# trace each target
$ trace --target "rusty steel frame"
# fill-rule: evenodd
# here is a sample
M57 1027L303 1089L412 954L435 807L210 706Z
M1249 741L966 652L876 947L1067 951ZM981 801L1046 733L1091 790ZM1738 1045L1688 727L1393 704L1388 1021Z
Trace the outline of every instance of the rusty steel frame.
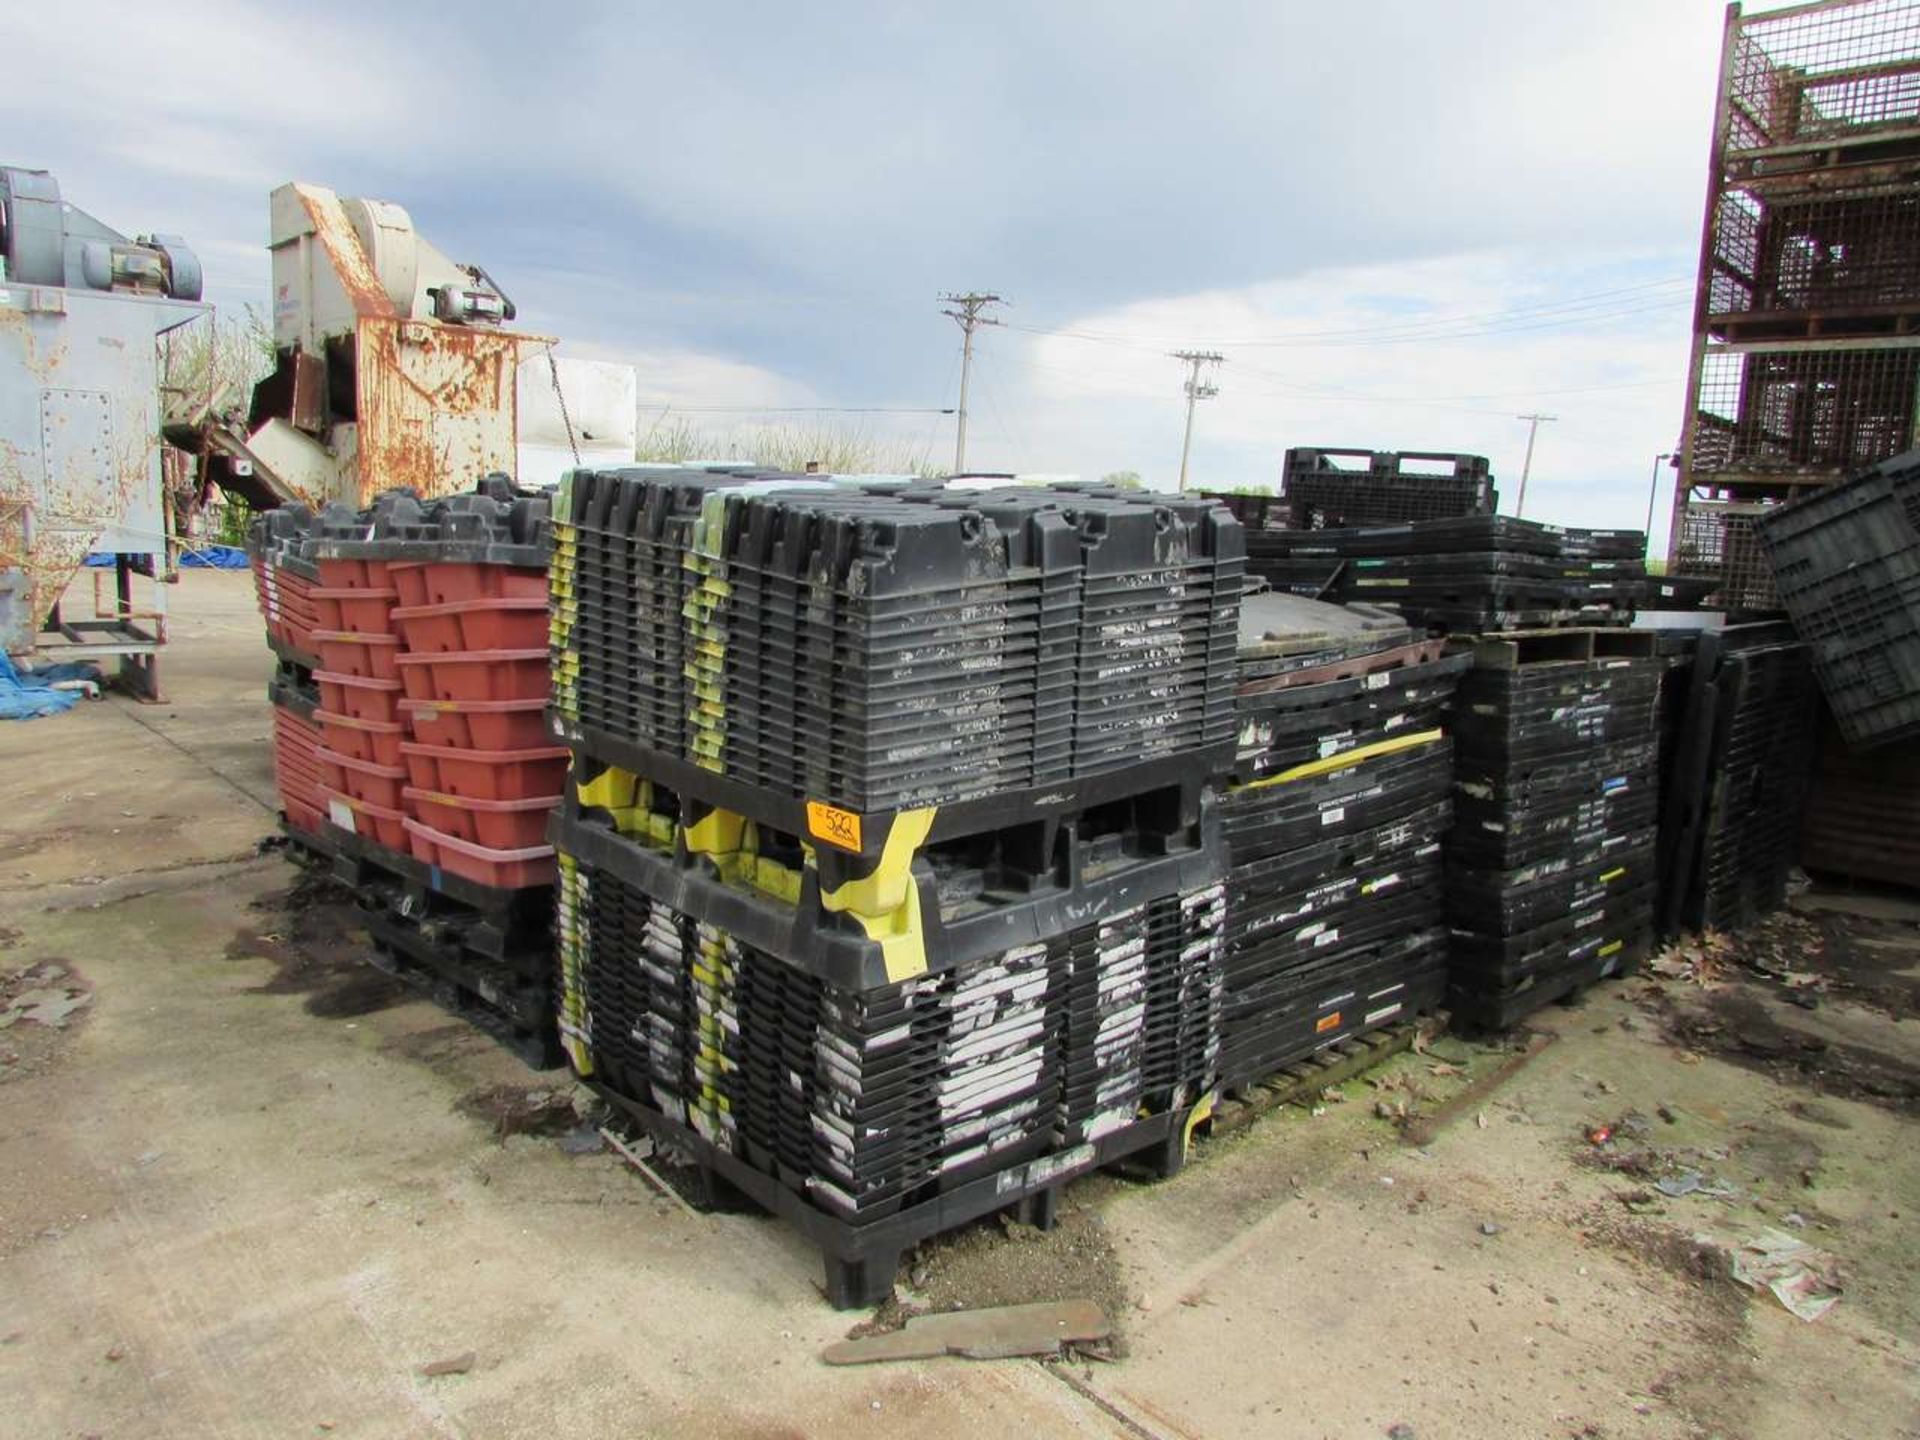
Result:
M1769 206L1812 207L1861 196L1920 198L1920 3L1887 4L1882 0L1812 0L1746 17L1737 2L1726 8L1710 141L1691 347L1669 531L1668 564L1678 564L1689 504L1781 500L1849 474L1842 455L1831 464L1747 463L1735 438L1725 456L1704 450L1703 390L1711 357L1804 353L1810 362L1821 353L1920 349L1920 257L1915 257L1915 295L1878 304L1809 304L1802 310L1780 307L1759 314L1716 306L1716 278L1722 275L1719 226L1727 205L1745 205L1764 228ZM1905 410L1908 445L1920 421L1920 392L1908 402L1903 394L1891 411ZM1750 278L1755 293L1781 286L1764 270ZM1732 278L1718 292L1721 299L1737 298ZM1756 229L1755 255L1766 254L1767 239Z

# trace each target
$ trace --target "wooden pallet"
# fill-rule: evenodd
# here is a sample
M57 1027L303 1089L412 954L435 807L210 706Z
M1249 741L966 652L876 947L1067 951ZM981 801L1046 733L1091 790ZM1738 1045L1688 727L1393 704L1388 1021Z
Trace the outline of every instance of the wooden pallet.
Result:
M1224 1093L1212 1113L1212 1133L1218 1135L1243 1127L1258 1118L1288 1104L1311 1109L1327 1088L1353 1079L1394 1056L1411 1048L1421 1023L1404 1021L1343 1039L1253 1085Z

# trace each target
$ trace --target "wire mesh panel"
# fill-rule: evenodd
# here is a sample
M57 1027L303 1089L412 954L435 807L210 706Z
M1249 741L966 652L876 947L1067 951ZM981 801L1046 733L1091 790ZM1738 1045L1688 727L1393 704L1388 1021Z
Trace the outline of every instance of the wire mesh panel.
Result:
M1851 473L1911 448L1917 388L1920 384L1920 348L1844 349L1785 345L1777 349L1709 350L1704 354L1693 413L1690 458L1691 483L1713 483L1717 473L1731 472L1763 479L1771 475L1784 479L1811 472Z
M1742 17L1732 33L1725 146L1731 152L1833 142L1848 143L1874 129L1920 126L1920 0L1860 0L1851 4L1794 7L1786 12Z
M1719 608L1736 611L1767 611L1779 608L1772 572L1755 527L1759 519L1773 507L1762 503L1736 503L1690 500L1682 511L1669 564L1670 574L1709 577L1720 581L1719 587L1708 600Z
M1813 311L1852 323L1844 328L1870 330L1874 318L1920 306L1920 185L1877 186L1865 193L1840 196L1804 193L1779 197L1744 188L1727 190L1717 200L1713 226L1708 311L1714 318ZM1832 335L1835 325L1821 325L1820 334Z

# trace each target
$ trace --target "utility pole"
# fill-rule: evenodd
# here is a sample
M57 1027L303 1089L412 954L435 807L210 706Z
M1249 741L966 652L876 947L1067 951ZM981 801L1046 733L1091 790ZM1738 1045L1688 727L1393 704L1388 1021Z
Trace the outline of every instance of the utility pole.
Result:
M960 308L942 310L944 314L956 321L963 331L963 352L957 415L954 473L964 473L970 372L974 331L978 326L1000 324L996 320L982 317L985 306L1006 304L1003 298L991 293L966 292L962 293L944 293L938 298L943 302Z
M1215 351L1174 351L1172 357L1189 364L1190 372L1184 387L1187 398L1186 417L1178 484L1179 492L1186 491L1196 401L1217 397L1219 387L1210 381L1201 381L1202 366L1222 364L1224 357Z
M1538 428L1541 423L1549 423L1557 420L1558 416L1534 413L1515 417L1522 421L1528 422L1530 426L1515 512L1516 517L1523 516L1528 481Z

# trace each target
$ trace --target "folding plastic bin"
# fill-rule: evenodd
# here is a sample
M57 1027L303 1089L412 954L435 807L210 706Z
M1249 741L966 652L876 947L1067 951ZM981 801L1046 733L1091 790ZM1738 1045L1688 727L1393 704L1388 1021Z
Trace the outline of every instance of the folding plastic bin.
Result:
M493 849L522 849L544 843L550 814L562 798L561 794L508 800L484 800L406 787L402 791L405 806L417 820L442 834Z
M536 748L546 745L552 739L546 718L546 697L524 699L463 701L402 699L397 704L415 741L440 748L467 748L484 751L509 751Z
M362 589L334 587L313 589L310 594L314 603L317 629L361 633L389 633L391 629L390 613L397 593L391 589Z
M544 569L475 562L438 562L430 560L424 564L425 603L434 605L488 598L547 598L548 578Z
M550 690L550 659L545 647L537 649L455 652L425 655L402 654L399 658L400 676L410 700L546 700Z
M341 755L323 747L317 753L330 787L353 798L398 811L403 807L402 793L407 779L406 766L386 766Z
M418 789L483 800L517 800L563 793L570 752L564 747L549 746L511 751L490 751L404 742L399 748L404 754L410 784Z
M388 562L382 559L328 557L316 558L315 563L322 586L332 589L382 590L388 588L387 568Z
M447 835L418 820L409 817L403 821L413 856L422 862L478 884L508 891L553 883L556 875L555 848L545 844L509 849L494 849Z
M346 631L321 630L313 632L312 639L317 647L322 665L330 672L362 678L397 679L398 675L397 661L401 642L397 636L383 632L361 633Z
M340 755L385 766L404 765L402 747L407 727L400 721L368 720L320 709L315 711L315 717L328 749Z
M372 721L389 722L397 719L403 681L346 675L328 671L314 671L314 678L320 690L322 708L332 713Z
M404 824L405 817L399 809L386 807L336 791L326 791L325 796L328 818L334 826L401 854L408 853L408 842Z
M393 621L411 653L440 653L472 651L525 650L544 645L548 636L548 598L543 595L498 597L397 608L391 613Z

